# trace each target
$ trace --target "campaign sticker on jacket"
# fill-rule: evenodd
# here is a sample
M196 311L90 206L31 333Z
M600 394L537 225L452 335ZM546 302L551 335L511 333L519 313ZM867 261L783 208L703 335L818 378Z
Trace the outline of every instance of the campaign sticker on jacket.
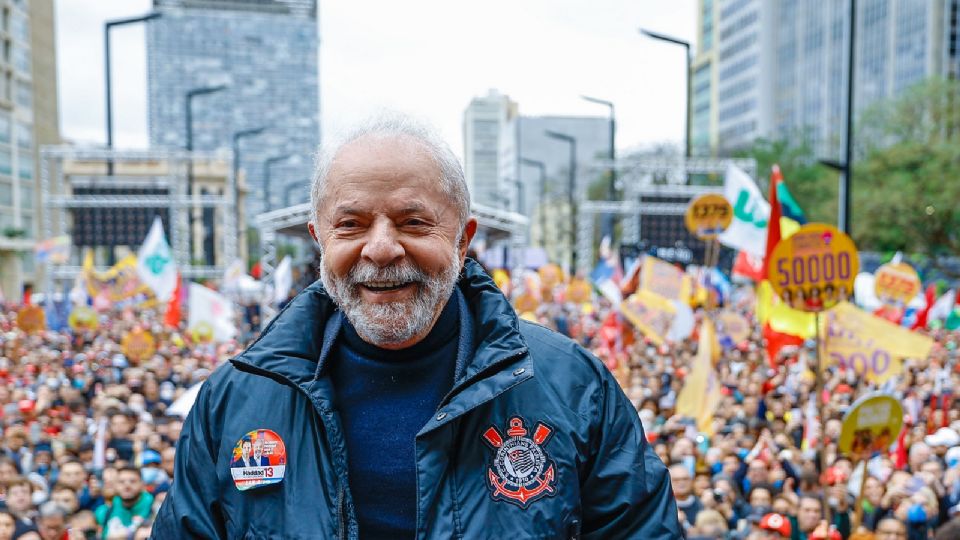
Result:
M541 498L556 495L556 467L543 448L553 433L553 429L542 422L538 423L530 438L522 417L512 417L505 438L495 426L490 426L480 437L495 451L490 465L486 472L488 486L493 500L500 500L515 504L525 509L533 502Z
M275 432L265 429L256 429L245 434L236 444L231 455L230 467L233 480L238 490L243 491L254 488L278 483L283 480L287 463L287 458L283 441Z

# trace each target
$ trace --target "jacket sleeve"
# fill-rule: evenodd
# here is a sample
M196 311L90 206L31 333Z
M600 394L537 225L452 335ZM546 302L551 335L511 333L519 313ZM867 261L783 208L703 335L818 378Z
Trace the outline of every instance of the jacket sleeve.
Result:
M592 455L581 488L583 511L582 539L631 539L662 540L682 538L677 507L667 470L647 442L636 411L611 374L604 369L599 391L598 414L592 432Z
M211 385L209 379L201 388L196 401L184 424L176 450L174 478L171 488L158 513L151 536L152 540L195 538L218 539L227 537L221 505L218 500L218 480L216 472L216 438L211 436L208 416L211 416Z

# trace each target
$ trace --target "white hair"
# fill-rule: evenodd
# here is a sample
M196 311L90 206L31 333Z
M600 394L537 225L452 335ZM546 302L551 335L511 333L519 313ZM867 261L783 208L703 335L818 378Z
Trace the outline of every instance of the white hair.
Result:
M315 227L320 227L319 212L326 192L327 176L333 162L344 146L365 137L402 138L410 139L421 146L434 161L440 170L441 175L438 180L444 193L449 197L456 207L459 220L459 229L463 228L469 219L470 211L470 197L462 166L448 145L431 126L410 116L396 112L382 112L353 127L331 144L321 146L312 180L311 195L312 221Z

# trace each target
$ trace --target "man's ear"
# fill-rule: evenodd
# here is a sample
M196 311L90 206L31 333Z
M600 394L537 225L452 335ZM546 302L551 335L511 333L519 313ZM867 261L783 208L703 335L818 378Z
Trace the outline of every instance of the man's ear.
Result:
M477 231L478 225L476 218L470 217L464 227L463 233L461 236L460 244L458 247L461 264L464 262L467 250L471 242Z
M321 244L320 243L314 224L312 220L308 222L308 230L310 234L310 236L314 239L317 244Z

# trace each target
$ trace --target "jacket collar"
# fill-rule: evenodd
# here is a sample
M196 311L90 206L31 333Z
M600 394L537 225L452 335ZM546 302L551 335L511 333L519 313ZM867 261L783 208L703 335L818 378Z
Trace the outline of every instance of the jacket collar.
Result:
M337 334L341 315L318 279L293 299L268 325L254 343L231 361L240 369L257 373L282 382L289 382L306 390L319 375L322 367L318 362L327 356ZM515 358L526 352L527 346L519 330L519 321L513 308L492 280L474 260L466 259L458 285L473 323L472 334L472 347L461 343L461 352L465 345L473 350L462 366L458 366L455 387L459 387L508 359Z

